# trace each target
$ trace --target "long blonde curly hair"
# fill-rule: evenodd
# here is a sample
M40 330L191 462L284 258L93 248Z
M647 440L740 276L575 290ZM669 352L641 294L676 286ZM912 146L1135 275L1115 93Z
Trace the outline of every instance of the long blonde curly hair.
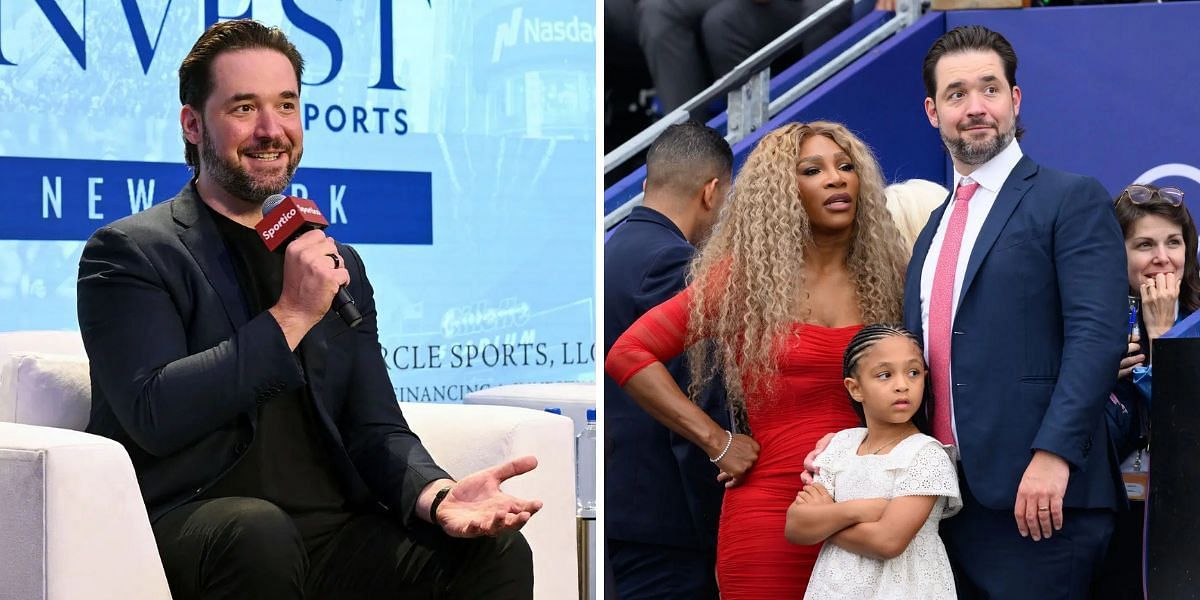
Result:
M897 322L901 319L904 275L909 254L887 208L880 169L868 146L839 123L819 122L787 124L769 133L755 147L734 182L732 197L724 206L711 239L692 261L689 277L692 291L688 336L691 379L689 394L696 399L720 367L731 405L738 413L746 409L746 390L759 389L777 369L776 358L785 334L794 323L807 321L809 308L798 314L798 305L807 307L809 294L804 282L804 252L813 242L810 222L802 203L798 185L800 150L807 138L818 134L830 138L849 155L859 179L859 194L847 265L857 289L858 302L864 323Z

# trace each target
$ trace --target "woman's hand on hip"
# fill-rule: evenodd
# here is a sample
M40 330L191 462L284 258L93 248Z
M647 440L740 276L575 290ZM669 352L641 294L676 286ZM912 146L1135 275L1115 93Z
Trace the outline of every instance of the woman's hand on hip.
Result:
M733 434L728 450L723 457L715 463L721 471L718 477L718 481L722 481L727 488L735 486L742 481L757 460L760 446L752 437L742 434Z

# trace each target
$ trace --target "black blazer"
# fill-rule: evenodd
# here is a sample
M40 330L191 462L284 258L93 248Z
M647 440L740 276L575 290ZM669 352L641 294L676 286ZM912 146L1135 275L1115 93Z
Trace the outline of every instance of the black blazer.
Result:
M723 489L716 481L718 470L699 447L664 427L642 410L608 375L604 379L605 458L605 517L606 537L619 540L687 547L714 548ZM694 251L677 227L664 215L646 207L637 207L606 243L604 251L604 346L606 355L619 336L642 314L678 293L684 286L687 268ZM717 422L729 428L722 386L718 380L700 405ZM666 363L667 368L685 390L689 380L683 356Z
M434 462L402 416L380 352L373 292L360 258L350 246L338 245L351 279L349 289L365 319L353 330L332 311L301 340L303 364L292 353L278 324L269 313L249 314L228 252L210 216L190 183L174 199L100 228L87 243L80 261L77 316L90 364L92 388L91 418L86 431L117 440L128 450L152 520L199 495L233 467L255 436L257 406L279 391L307 387L346 497L355 505L383 506L408 523L418 494L429 481L449 476Z

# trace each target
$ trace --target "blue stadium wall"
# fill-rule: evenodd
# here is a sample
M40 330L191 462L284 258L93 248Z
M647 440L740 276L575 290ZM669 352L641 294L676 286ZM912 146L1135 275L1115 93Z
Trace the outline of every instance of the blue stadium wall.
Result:
M874 148L888 183L919 177L947 184L952 180L952 168L935 130L928 123L923 111L922 58L933 42L949 28L976 23L997 30L1011 41L1019 57L1018 84L1023 90L1021 121L1026 130L1021 146L1028 156L1048 166L1094 176L1115 196L1126 185L1136 182L1175 185L1185 190L1192 213L1200 211L1200 107L1200 77L1195 68L1200 55L1194 32L1200 27L1200 2L1164 3L928 13L916 24L886 41L772 119L766 126L733 146L739 167L761 136L785 122L831 120L843 122ZM605 191L605 212L611 212L639 190L643 169ZM876 25L866 18L846 34L860 37Z

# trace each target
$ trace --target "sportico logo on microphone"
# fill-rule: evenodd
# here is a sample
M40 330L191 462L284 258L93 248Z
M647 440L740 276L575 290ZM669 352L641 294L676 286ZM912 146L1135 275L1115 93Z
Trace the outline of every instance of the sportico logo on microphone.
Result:
M284 226L297 214L296 208L292 208L281 216L279 220L267 230L262 233L263 239L268 240L272 239L280 230ZM305 207L300 207L301 211L311 214L314 212L318 212Z

